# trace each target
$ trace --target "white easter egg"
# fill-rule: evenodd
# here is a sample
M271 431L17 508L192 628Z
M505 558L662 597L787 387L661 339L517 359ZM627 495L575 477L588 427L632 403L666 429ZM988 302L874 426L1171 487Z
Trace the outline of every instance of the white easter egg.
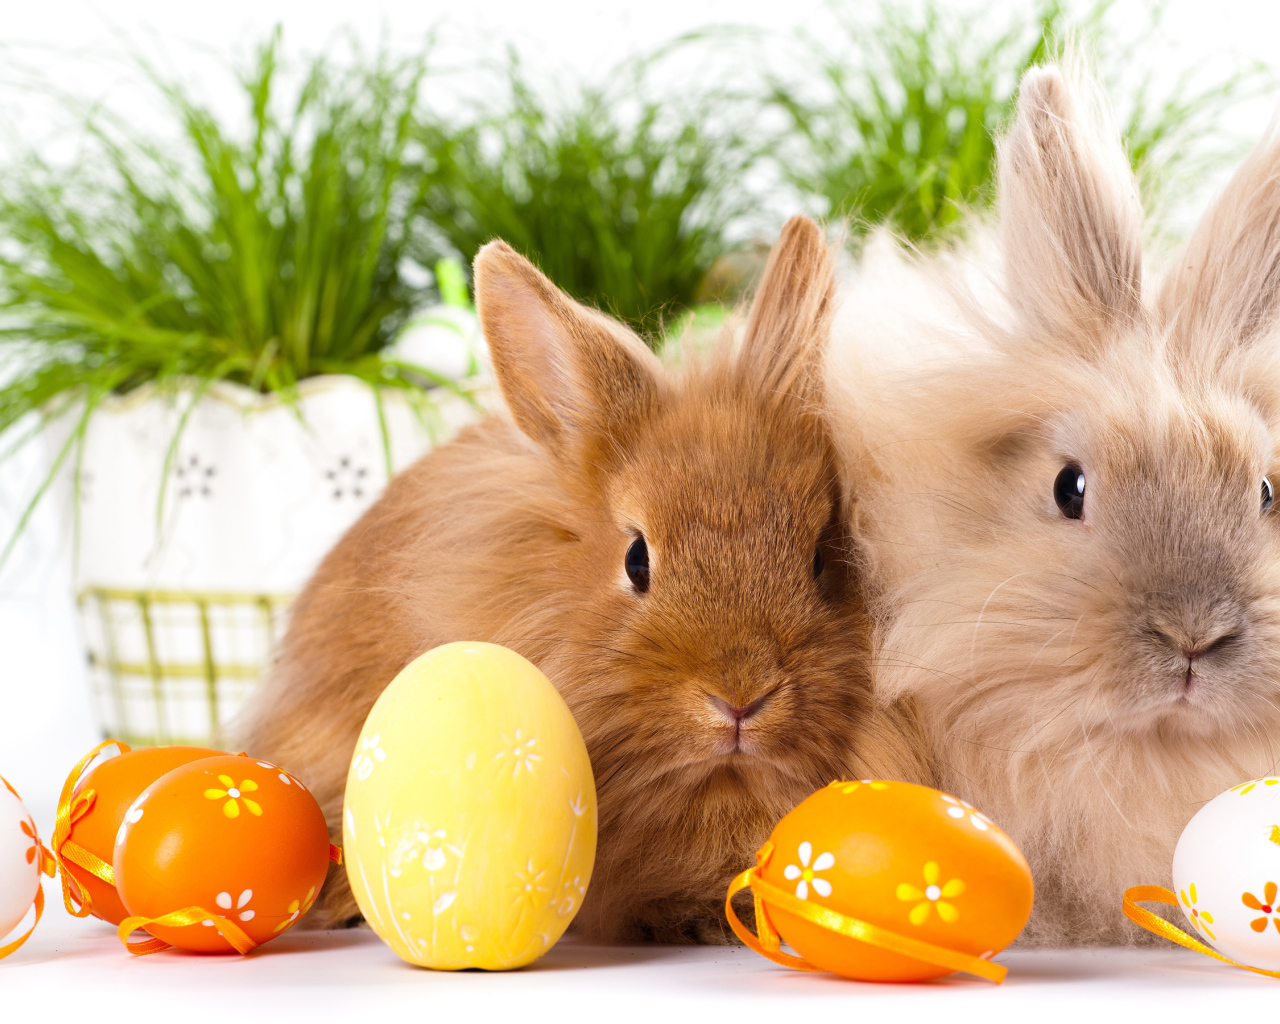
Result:
M41 857L34 823L22 802L8 787L0 784L0 941L9 934L24 918L32 906L39 888Z
M344 858L353 893L372 929L400 956L413 964L440 969L513 969L535 961L561 937L581 905L593 868L597 825L596 796L588 752L568 707L545 675L519 654L492 644L459 642L437 647L406 666L375 703L357 743L344 796Z
M1264 778L1239 784L1208 802L1186 825L1175 850L1172 874L1179 904L1196 935L1223 954L1248 966L1280 971L1280 823L1280 778Z

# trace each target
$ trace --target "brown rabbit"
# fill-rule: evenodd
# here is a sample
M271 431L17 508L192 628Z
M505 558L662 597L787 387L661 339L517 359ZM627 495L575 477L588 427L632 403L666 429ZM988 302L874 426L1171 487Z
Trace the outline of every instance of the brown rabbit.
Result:
M463 639L502 643L529 658L551 678L575 715L589 749L598 789L600 831L597 866L577 925L594 939L724 940L723 898L730 876L748 866L777 819L816 788L838 777L877 775L910 780L927 778L918 738L899 714L875 706L869 669L869 631L834 453L821 412L820 368L832 293L833 261L815 223L799 217L789 222L764 274L739 352L726 340L707 362L671 376L638 337L614 320L575 304L506 244L493 241L475 259L478 310L509 416L494 414L407 469L327 557L298 600L278 664L252 717L245 748L289 766L313 788L337 831L348 764L362 722L385 685L413 658L438 644ZM359 913L342 874L336 874L321 900L319 923L349 922Z
M884 624L878 682L888 696L914 694L933 742L943 785L986 811L1023 847L1037 877L1036 909L1024 940L1047 945L1149 940L1121 916L1122 890L1137 883L1169 884L1173 848L1184 824L1205 801L1239 782L1275 772L1280 750L1280 518L1271 508L1280 459L1280 137L1273 132L1247 160L1158 289L1143 288L1142 209L1123 149L1086 84L1044 67L1023 78L1015 124L1001 145L998 204L1002 257L978 296L984 274L938 267L915 277L914 314L924 279L950 306L902 320L896 336L837 333L832 353L832 401L848 375L850 415L837 437L863 478L859 523L882 589L876 603ZM917 366L868 372L879 351L907 345L932 351ZM881 278L876 292L882 304L900 292Z

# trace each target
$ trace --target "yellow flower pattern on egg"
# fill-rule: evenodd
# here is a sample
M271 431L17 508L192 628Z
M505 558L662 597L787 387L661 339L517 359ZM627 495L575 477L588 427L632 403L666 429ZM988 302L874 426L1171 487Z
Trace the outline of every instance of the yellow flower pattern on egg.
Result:
M204 791L205 798L212 800L225 800L222 810L227 818L237 818L240 813L240 802L253 816L262 816L262 807L255 801L243 794L257 791L259 787L253 780L244 780L237 786L231 776L219 775L217 780L226 788L222 789L211 788Z
M889 783L879 780L859 780L850 782L838 780L830 784L832 788L839 788L844 795L850 795L860 788L865 786L875 791L883 791L889 789Z
M1242 796L1247 794L1254 790L1258 785L1269 786L1274 786L1280 784L1280 778L1270 777L1252 780L1233 787L1228 791Z
M1194 927L1211 939L1217 938L1208 926L1214 923L1212 913L1198 910L1195 905L1198 898L1196 886L1193 882L1188 888L1180 891L1179 896ZM1188 898L1188 889L1190 894Z
M295 899L290 902L287 908L288 917L275 926L274 931L278 933L292 926L302 916L310 910L314 902L317 890L312 885L304 899L300 900Z
M917 926L922 925L928 919L931 907L936 907L939 918L946 923L953 923L959 919L959 910L954 904L945 901L963 895L966 887L962 879L954 878L939 886L941 871L937 861L928 861L922 871L926 887L922 890L909 883L899 883L896 893L898 899L905 902L917 902L908 915L910 923Z

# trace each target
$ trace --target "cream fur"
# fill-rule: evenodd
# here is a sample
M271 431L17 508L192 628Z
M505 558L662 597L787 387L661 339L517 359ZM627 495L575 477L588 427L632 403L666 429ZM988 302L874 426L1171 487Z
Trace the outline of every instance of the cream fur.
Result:
M1123 154L1091 87L1052 67L1024 78L1016 122L1000 146L999 226L962 253L922 262L876 246L846 295L828 355L830 392L841 417L837 444L859 490L854 516L877 578L878 686L885 696L917 698L947 789L983 808L1024 848L1037 880L1037 904L1023 942L1044 945L1116 943L1146 937L1120 915L1121 893L1128 884L1168 883L1172 852L1183 825L1205 801L1240 781L1275 771L1280 749L1280 512L1260 511L1263 474L1280 484L1280 343L1274 323L1280 282L1280 142L1273 131L1238 172L1160 289L1143 289L1140 206ZM1083 519L1065 519L1053 497L1054 479L1067 463L1079 463L1087 479Z

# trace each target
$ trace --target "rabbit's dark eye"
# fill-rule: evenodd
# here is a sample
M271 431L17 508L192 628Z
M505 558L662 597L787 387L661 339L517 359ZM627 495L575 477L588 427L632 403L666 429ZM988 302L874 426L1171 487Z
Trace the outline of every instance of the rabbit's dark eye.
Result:
M1268 477L1264 476L1261 485L1261 510L1264 514L1271 508L1274 502L1274 496L1273 487Z
M1077 464L1069 463L1058 474L1054 483L1054 499L1065 518L1078 520L1082 518L1085 492L1085 476L1082 468Z
M813 574L816 579L821 574L824 563L822 551L820 546L815 548L813 563Z
M642 593L648 591L650 580L649 558L646 543L643 537L637 537L627 550L624 562L627 575L637 591Z

